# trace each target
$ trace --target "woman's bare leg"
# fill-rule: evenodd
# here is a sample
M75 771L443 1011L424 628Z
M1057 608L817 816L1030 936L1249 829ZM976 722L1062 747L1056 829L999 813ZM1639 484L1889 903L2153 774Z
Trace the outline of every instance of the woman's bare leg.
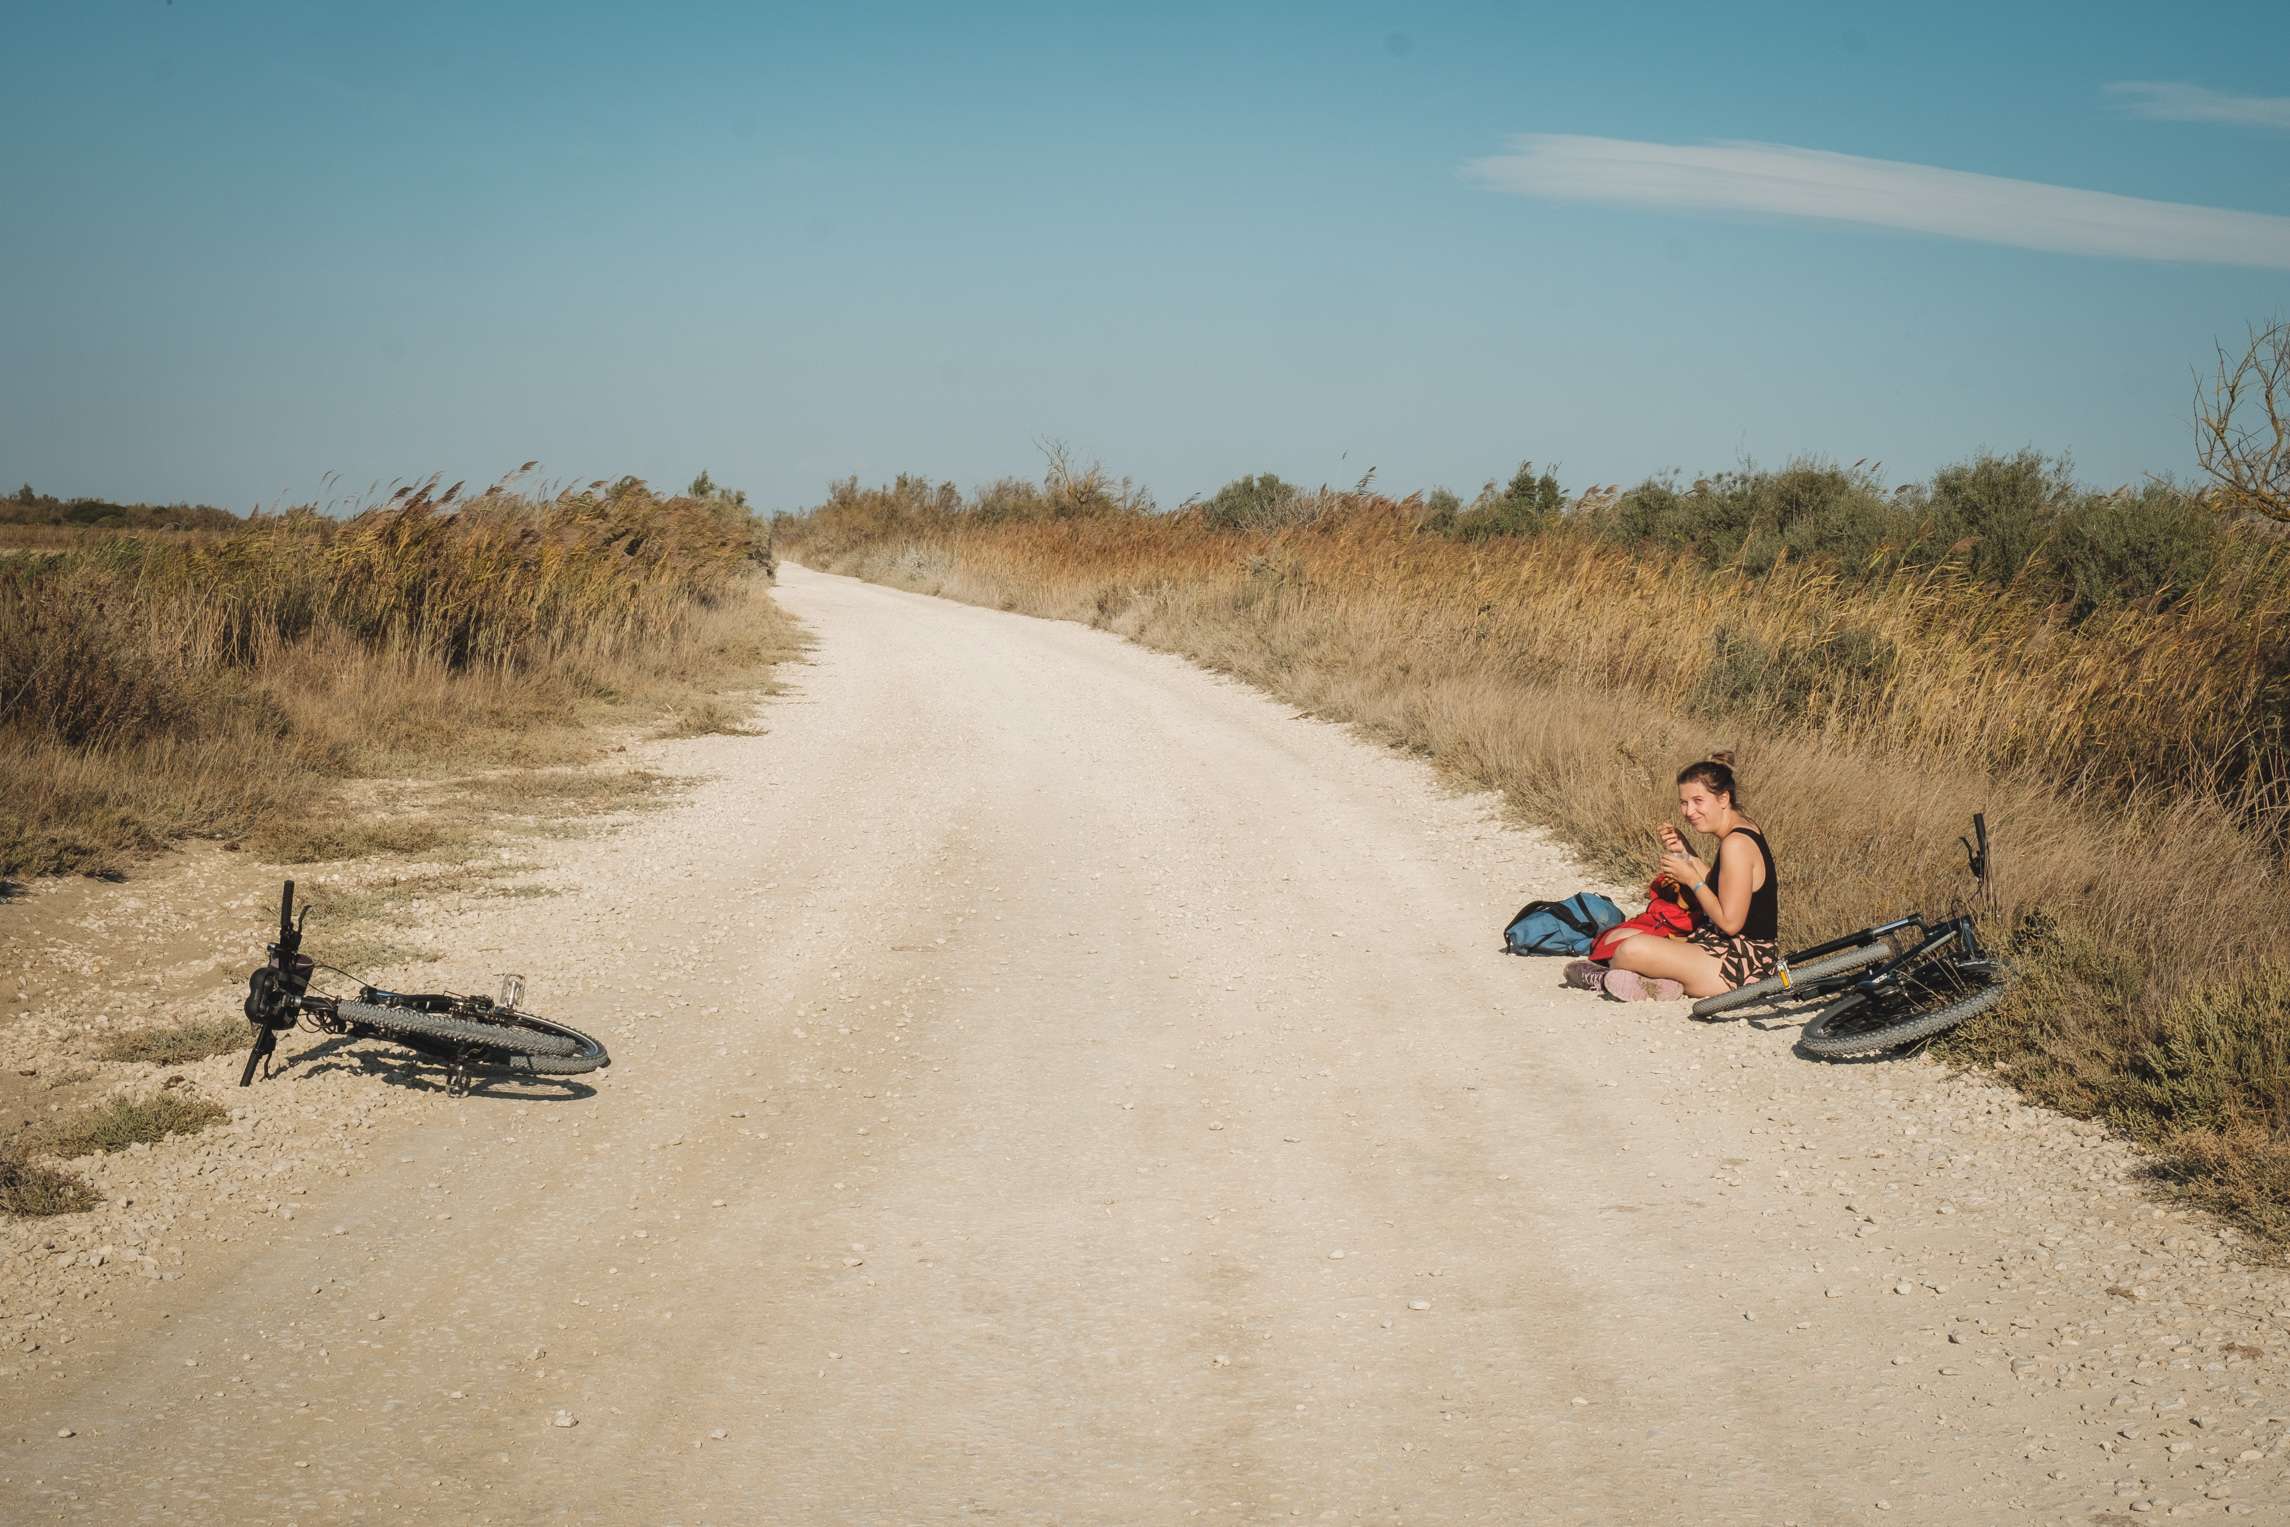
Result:
M1629 938L1615 948L1611 964L1645 976L1679 981L1689 995L1697 998L1713 996L1731 989L1722 976L1717 957L1682 939L1642 936Z

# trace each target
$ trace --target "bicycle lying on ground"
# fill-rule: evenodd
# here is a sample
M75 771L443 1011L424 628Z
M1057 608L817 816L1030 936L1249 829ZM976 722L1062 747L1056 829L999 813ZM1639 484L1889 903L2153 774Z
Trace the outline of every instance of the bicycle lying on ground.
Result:
M522 977L505 976L501 999L443 993L401 994L362 984L354 1001L309 991L314 972L322 966L300 951L303 919L294 913L294 882L284 882L278 940L268 945L269 961L251 974L243 1012L257 1030L239 1084L251 1085L259 1067L265 1079L280 1034L302 1023L325 1034L389 1041L447 1068L447 1094L460 1097L470 1090L473 1068L486 1068L524 1076L567 1077L609 1066L609 1057L599 1041L575 1029L521 1010Z
M1799 951L1780 961L1774 975L1695 1003L1692 1015L1706 1020L1756 1005L1798 1008L1817 1002L1824 1004L1799 1037L1799 1048L1811 1056L1834 1059L1880 1054L1935 1036L1998 1004L2007 993L2008 970L1998 956L1982 945L1972 912L1960 903L1944 918L1913 914ZM1980 906L1993 907L1991 846L1983 814L1974 814L1972 839L1963 839Z

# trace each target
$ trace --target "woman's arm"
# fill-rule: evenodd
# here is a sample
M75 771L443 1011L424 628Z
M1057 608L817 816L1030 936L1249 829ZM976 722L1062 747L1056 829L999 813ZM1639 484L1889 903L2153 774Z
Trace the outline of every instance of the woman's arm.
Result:
M1729 935L1738 934L1745 925L1754 888L1749 881L1759 858L1753 846L1737 833L1721 842L1718 861L1727 871L1722 877L1723 896L1708 884L1709 871L1698 858L1682 854L1664 855L1660 868L1687 889L1705 918L1721 932Z
M1738 934L1745 925L1754 889L1750 879L1760 858L1753 845L1744 835L1736 833L1725 839L1719 847L1719 862L1724 871L1722 878L1722 896L1706 884L1695 894L1697 902L1715 926L1728 935Z

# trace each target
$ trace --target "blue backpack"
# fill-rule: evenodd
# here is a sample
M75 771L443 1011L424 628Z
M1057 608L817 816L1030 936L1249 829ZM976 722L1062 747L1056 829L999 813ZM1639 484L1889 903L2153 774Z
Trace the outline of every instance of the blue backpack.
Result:
M1608 898L1591 892L1579 892L1561 901L1534 901L1521 908L1504 930L1506 952L1522 955L1587 955L1599 933L1626 920L1623 911Z

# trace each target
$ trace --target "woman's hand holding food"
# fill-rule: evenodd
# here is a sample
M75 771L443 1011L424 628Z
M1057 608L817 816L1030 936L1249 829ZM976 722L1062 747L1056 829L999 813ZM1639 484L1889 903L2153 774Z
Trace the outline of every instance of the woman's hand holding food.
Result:
M1708 879L1708 869L1699 859L1683 852L1665 852L1658 865L1659 873L1670 878L1680 887L1689 889Z

